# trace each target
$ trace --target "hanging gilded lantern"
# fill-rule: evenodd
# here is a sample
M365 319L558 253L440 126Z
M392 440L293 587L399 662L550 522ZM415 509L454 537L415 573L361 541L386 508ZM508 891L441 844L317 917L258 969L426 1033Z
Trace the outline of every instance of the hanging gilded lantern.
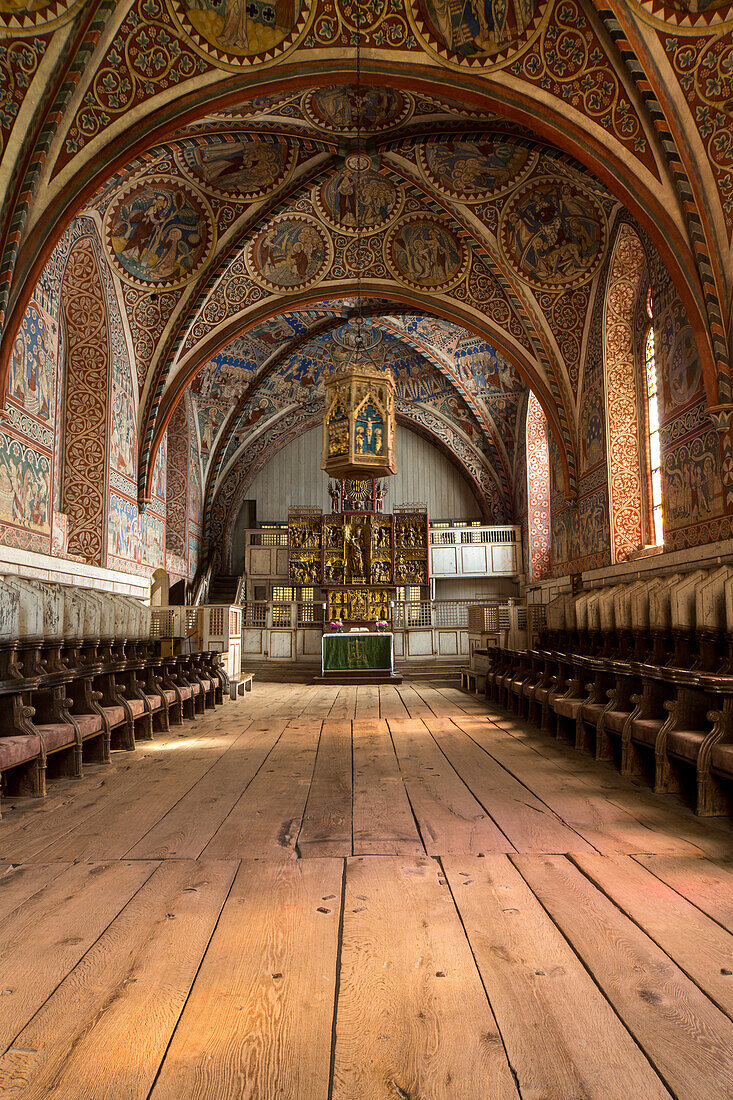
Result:
M327 377L325 384L325 407L323 441L322 469L332 477L343 478L376 479L396 473L395 440L395 384L391 372L380 368L365 350L360 334L356 339L353 352L344 366Z

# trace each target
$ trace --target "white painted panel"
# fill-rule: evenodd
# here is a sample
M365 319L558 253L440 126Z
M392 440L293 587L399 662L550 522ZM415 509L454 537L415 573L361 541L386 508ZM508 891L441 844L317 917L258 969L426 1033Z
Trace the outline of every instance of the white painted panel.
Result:
M395 656L404 657L404 633L400 631L394 634L394 644Z
M487 547L481 544L477 545L468 544L460 547L462 572L465 574L473 574L484 575L490 571L487 565Z
M287 548L277 548L274 550L276 559L275 570L275 576L288 577L289 573L288 562L288 552Z
M500 544L491 546L491 563L493 572L498 573L514 573L517 571L516 558L516 544Z
M304 655L321 655L322 637L320 630L307 629L302 631L303 640L302 645L302 651Z
M272 630L270 634L269 654L272 659L292 659L293 655L293 633L289 631L276 631Z
M250 551L249 574L253 576L269 577L271 575L272 561L272 554L270 548L260 547L253 547Z
M242 646L244 654L258 654L262 653L262 637L263 633L261 630L245 629L242 635Z
M456 547L433 547L431 555L431 571L434 576L455 576L457 573L457 552Z
M399 424L396 437L398 473L386 480L387 493L385 511L391 512L395 504L410 502L427 503L431 519L481 519L480 511L468 483L446 456L421 437ZM282 521L287 519L288 508L295 506L314 506L330 512L330 500L327 494L328 478L320 468L321 459L322 429L319 425L294 440L274 456L255 478L245 496L256 501L257 522Z
M408 645L408 657L425 656L433 656L432 631L410 631L407 633Z
M446 631L440 630L438 633L438 653L441 655L453 655L458 653L458 633L455 631Z
M459 633L460 653L463 654L468 655L470 651L469 640L469 636L467 631L461 631Z

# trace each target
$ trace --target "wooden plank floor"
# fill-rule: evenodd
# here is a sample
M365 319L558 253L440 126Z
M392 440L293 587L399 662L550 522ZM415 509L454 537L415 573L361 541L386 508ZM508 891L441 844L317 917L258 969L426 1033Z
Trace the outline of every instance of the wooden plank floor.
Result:
M647 788L469 695L436 682L347 687L259 683L244 697L88 772L82 781L58 781L45 801L5 799L0 827L0 1097L78 1100L436 1100L733 1100L733 830L728 820L699 820L674 796L654 796Z

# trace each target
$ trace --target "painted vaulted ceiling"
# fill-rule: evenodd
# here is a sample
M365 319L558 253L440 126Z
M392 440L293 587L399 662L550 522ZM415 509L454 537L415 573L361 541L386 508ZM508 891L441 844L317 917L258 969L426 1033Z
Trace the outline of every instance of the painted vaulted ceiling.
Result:
M0 252L0 370L6 372L20 318L70 219L82 213L96 224L121 297L138 370L139 498L149 497L155 456L176 406L187 396L198 431L208 499L251 476L265 449L318 421L323 371L345 354L350 322L361 294L376 355L397 376L399 417L451 450L491 514L509 516L518 408L530 388L544 407L570 494L578 473L580 396L594 304L605 282L614 236L624 222L637 225L649 262L667 265L695 335L710 406L733 411L729 366L732 289L733 147L731 132L733 6L714 0L515 0L456 7L433 0L361 0L316 0L280 0L273 5L229 0L109 0L44 3L0 0ZM358 76L356 21L361 29Z

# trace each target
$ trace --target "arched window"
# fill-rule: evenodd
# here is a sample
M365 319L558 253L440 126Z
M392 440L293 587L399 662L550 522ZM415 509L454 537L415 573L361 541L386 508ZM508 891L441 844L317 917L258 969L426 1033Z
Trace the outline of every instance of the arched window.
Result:
M659 428L658 385L655 351L654 329L652 322L652 302L650 293L647 299L647 311L649 320L644 343L644 355L646 402L646 427L648 447L649 487L649 500L651 516L651 534L655 545L660 545L664 542L662 496L661 453Z
M527 409L526 430L527 478L529 564L530 581L537 581L547 573L550 565L550 487L548 430L546 418L539 401L530 391Z

